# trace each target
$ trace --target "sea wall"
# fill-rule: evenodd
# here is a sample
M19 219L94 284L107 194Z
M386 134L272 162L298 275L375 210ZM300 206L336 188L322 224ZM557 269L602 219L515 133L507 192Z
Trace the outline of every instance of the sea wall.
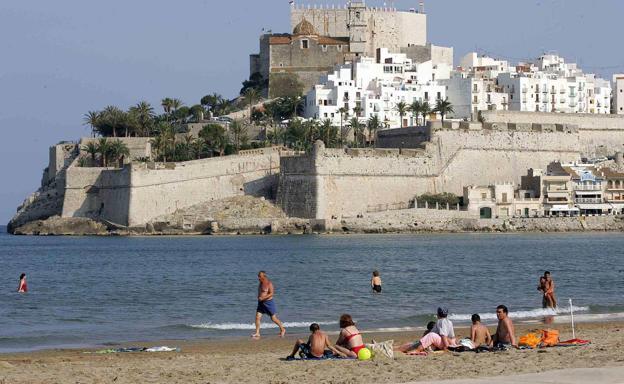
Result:
M505 124L461 123L444 129L431 127L430 142L418 142L419 148L348 150L325 149L322 143L316 145L313 153L304 157L282 158L278 198L278 203L289 216L320 219L336 219L361 216L376 205L404 205L418 195L425 193L451 192L460 195L464 186L472 184L479 185L510 181L518 183L529 168L544 168L553 161L569 162L580 159L584 145L576 127L567 125L534 125L527 127L509 127ZM386 137L402 136L390 134Z
M132 226L143 225L152 219L202 202L240 195L263 196L269 198L273 198L279 172L280 160L279 150L264 150L248 151L241 155L211 158L181 163L161 164L132 164L130 169L131 181L130 202L127 225Z
M279 169L280 150L270 149L242 151L240 155L205 159L180 163L139 163L127 164L123 169L107 168L87 168L72 166L68 169L62 213L62 217L86 217L103 220L122 226L140 226L155 218L202 202L239 195L274 197Z

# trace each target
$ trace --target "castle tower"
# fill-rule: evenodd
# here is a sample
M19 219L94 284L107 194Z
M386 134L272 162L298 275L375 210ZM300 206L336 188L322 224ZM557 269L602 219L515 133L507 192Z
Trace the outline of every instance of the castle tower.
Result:
M363 1L350 1L348 8L348 26L350 42L350 52L357 54L365 54L367 43L367 24L365 16L366 12L366 6Z

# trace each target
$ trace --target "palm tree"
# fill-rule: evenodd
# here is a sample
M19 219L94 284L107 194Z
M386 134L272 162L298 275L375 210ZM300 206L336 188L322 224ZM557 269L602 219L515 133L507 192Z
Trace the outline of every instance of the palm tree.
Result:
M376 142L376 133L378 129L379 129L381 125L381 121L377 115L372 115L367 122L367 127L369 131L370 136L373 138L374 142Z
M445 115L449 114L454 112L453 107L453 105L448 101L448 97L444 100L440 99L437 100L436 105L434 110L438 113L440 113L442 122L443 124Z
M105 123L112 131L113 137L117 137L117 129L122 126L125 118L125 113L117 107L113 106L108 106L104 108L101 114L103 119Z
M173 99L169 98L163 98L161 102L161 107L162 105L165 114L170 114L172 110L173 106Z
M428 101L423 101L425 102L422 102L420 111L422 115L423 119L423 126L427 124L426 123L427 116L431 114L432 110L432 109Z
M353 108L354 115L357 117L360 117L360 113L364 110L359 106L357 106Z
M130 106L128 113L134 116L136 120L139 133L148 137L151 136L152 126L153 128L155 115L154 113L154 109L147 101L141 101L131 108Z
M219 115L225 115L229 113L230 105L230 101L222 98L218 100L218 103L216 107L216 111L217 111Z
M318 128L318 138L322 140L325 143L326 147L333 147L335 144L337 136L337 129L332 123L331 119L326 119L321 122Z
M91 162L92 166L96 167L96 156L99 150L97 145L96 142L90 141L81 149L86 152L90 155L91 155Z
M106 137L105 137L98 139L97 148L97 152L100 153L100 156L102 160L102 165L103 167L107 167L108 163L108 156L110 151L111 145L111 144Z
M420 115L422 108L422 103L420 100L416 100L412 102L412 103L409 107L409 109L415 119L415 125L418 125L418 118Z
M87 113L83 115L83 121L84 121L83 125L87 125L91 126L92 136L95 137L96 128L98 125L101 116L100 112L94 111L88 111Z
M249 120L250 124L252 123L252 119L253 105L259 100L260 96L259 92L254 88L248 88L245 92L243 96L246 103L248 104L249 108Z
M354 117L349 120L349 125L353 130L354 138L354 142L356 147L359 146L359 142L358 137L360 135L360 131L362 127L362 123L361 125L357 117Z
M400 117L400 125L401 129L404 125L403 122L403 118L407 113L409 109L408 105L403 101L401 101L395 105L395 110L399 113Z
M240 149L241 143L246 142L247 140L247 127L243 125L240 121L234 120L230 125L230 130L233 136L234 145L237 154Z
M338 109L338 111L340 115L340 121L341 143L342 144L345 138L344 139L343 130L343 123L345 115L349 114L348 113L348 109L344 107L342 107Z
M117 162L121 160L126 156L130 155L129 149L126 144L118 139L110 143L109 154L110 158L113 162Z
M180 99L174 98L171 102L171 108L172 108L174 112L180 108L180 107L184 106L184 104Z

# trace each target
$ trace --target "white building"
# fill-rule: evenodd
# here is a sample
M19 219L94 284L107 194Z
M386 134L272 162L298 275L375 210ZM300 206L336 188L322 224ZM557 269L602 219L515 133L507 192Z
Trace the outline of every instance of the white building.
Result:
M613 107L613 112L617 114L624 114L624 74L617 74L613 76L614 88Z
M411 125L417 125L417 118L410 113L405 114L401 123L396 104L403 102L409 105L418 100L429 102L432 108L437 100L446 98L446 87L438 83L440 79L449 79L451 68L447 63L435 63L431 61L416 64L404 54L389 53L387 49L378 49L376 58L360 57L355 61L339 66L308 92L304 117L319 119L330 119L337 125L356 115L362 123L376 115L384 127L395 127ZM340 114L341 107L348 112Z
M454 106L455 113L451 117L465 119L469 118L476 119L479 110L508 110L539 112L589 113L604 114L610 113L611 86L609 82L590 74L585 74L573 63L566 63L564 59L556 55L542 55L533 63L521 63L514 67L509 66L508 62L487 57L480 57L475 53L470 53L463 58L450 80L446 82L448 99Z

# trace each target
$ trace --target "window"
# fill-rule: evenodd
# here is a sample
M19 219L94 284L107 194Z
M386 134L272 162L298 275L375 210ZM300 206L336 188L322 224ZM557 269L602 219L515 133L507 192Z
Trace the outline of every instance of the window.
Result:
M322 45L322 50L323 52L327 52L327 45Z
M481 199L487 199L487 193L481 193Z
M301 42L301 49L308 49L309 47L309 40L305 39L302 39Z
M440 100L441 98L441 92L437 92L437 100Z
M474 92L478 92L478 85L476 84L473 85L473 90Z
M283 67L284 65L281 61L279 64L279 67Z
M424 97L424 99L428 101L429 100L429 96L428 92L425 92Z
M503 203L507 203L508 202L507 199L507 193L503 193L502 196L502 201Z
M473 98L473 102L476 103L478 103L478 97L476 94Z
M328 116L328 114L326 113L324 113L324 117L327 118Z
M340 53L341 51L342 53L343 47L342 45L338 45L337 48L337 49Z

